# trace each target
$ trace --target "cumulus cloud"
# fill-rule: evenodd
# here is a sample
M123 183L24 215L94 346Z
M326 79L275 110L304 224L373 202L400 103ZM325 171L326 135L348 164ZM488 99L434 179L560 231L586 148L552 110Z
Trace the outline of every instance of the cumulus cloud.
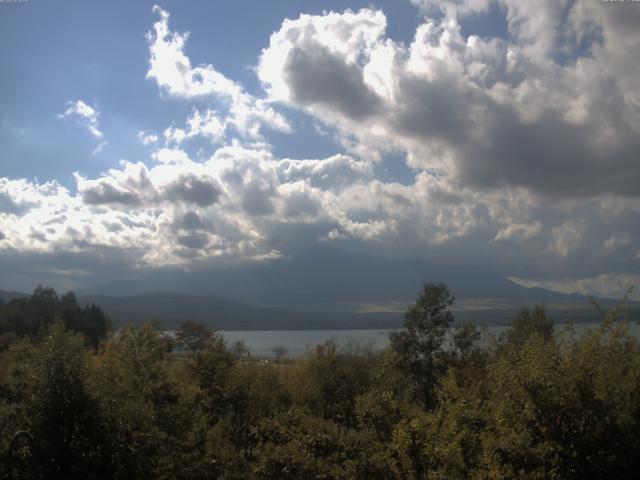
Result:
M171 200L179 200L187 203L191 203L203 207L207 207L213 205L218 199L221 193L216 181L213 178L205 176L196 176L192 174L186 174L180 176L165 187L167 198Z
M175 266L185 269L224 262L272 259L323 245L355 245L388 256L487 266L532 284L546 275L561 280L538 284L561 291L618 292L629 279L629 265L637 265L640 233L640 168L636 158L640 145L640 63L629 61L628 53L640 45L633 11L628 18L598 2L544 2L533 6L507 0L463 0L445 3L417 0L423 16L409 45L388 38L385 13L373 8L286 19L261 53L256 70L267 97L257 98L209 64L194 66L186 53L188 34L169 30L169 13L155 6L156 22L147 36L150 56L147 77L157 84L164 97L186 103L188 116L155 133L140 130L138 140L152 150L150 162L128 161L92 178L75 173L77 194L54 182L0 179L0 256L64 252L106 258L118 251L136 268ZM305 112L343 148L341 153L324 158L280 158L268 141L268 128L290 133L293 128L277 108L279 104ZM508 25L508 38L486 38L463 32L461 24L471 15L487 14L492 3L498 3ZM97 139L102 139L96 109L77 101L62 116L78 119ZM382 169L397 170L401 161L408 177L403 183L382 178ZM205 138L196 162L189 154L189 140Z
M573 220L569 220L553 228L551 234L551 241L549 244L548 249L551 253L561 257L565 257L570 254L575 247L580 243L583 235L583 225Z
M164 132L164 136L168 143L179 145L184 141L197 136L208 138L212 143L216 143L224 139L226 127L226 120L221 120L217 112L210 109L201 112L196 110L186 121L186 125L184 129L173 126L167 128Z
M523 188L537 195L570 198L600 195L606 193L637 197L640 172L635 154L640 146L637 86L621 63L611 69L602 69L602 64L612 64L616 41L621 23L606 5L598 4L589 8L590 19L587 23L582 1L561 5L556 2L528 6L506 0L502 2L512 36L508 39L487 39L461 34L460 17L486 10L489 2L450 2L439 20L427 16L418 28L412 43L407 46L385 37L386 20L383 13L372 9L315 16L304 15L284 22L261 55L258 73L272 98L307 111L336 130L346 139L353 137L375 149L383 150L391 144L407 152L410 166L445 174L453 186L483 189ZM602 37L588 36L594 24L608 32ZM556 38L556 31L572 28L572 38ZM570 61L560 61L556 54L561 45ZM575 42L579 38L591 46L587 49ZM419 2L428 8L433 2ZM640 36L626 31L632 39Z
M141 143L146 146L148 145L155 144L158 140L158 135L154 133L142 131L138 131L138 138Z
M610 274L606 273L591 277L577 278L566 278L550 280L538 280L518 278L512 278L515 282L528 287L540 287L564 293L577 293L594 296L602 296L611 298L620 299L632 289L628 299L635 300L640 300L640 296L638 293L638 285L640 285L640 275L632 273L618 274Z
M450 255L472 261L482 255L497 265L514 248L526 271L532 272L531 261L536 260L544 271L561 264L553 258L584 263L584 257L575 254L578 242L587 237L592 241L585 250L604 251L609 236L580 222L561 222L544 228L541 220L531 219L533 204L519 196L507 199L496 193L489 197L469 190L450 193L446 182L424 171L417 175L414 183L406 185L378 180L371 163L342 154L322 159L278 159L269 150L236 145L220 146L209 159L196 163L183 151L165 149L157 152L158 161L151 167L141 163L122 162L120 166L90 180L76 173L77 195L55 183L41 184L24 181L3 180L2 194L11 199L12 212L0 212L0 229L6 237L0 244L0 254L17 251L39 255L62 251L98 253L105 249L138 252L134 264L140 268L174 266L192 268L210 263L272 258L326 243L362 242L397 256L442 259ZM626 265L623 248L610 252L623 269ZM634 239L624 248L638 249ZM15 205L29 205L16 213Z
M150 179L147 167L143 163L134 164L123 162L123 170L111 169L104 177L94 180L85 179L76 172L75 176L78 190L84 202L90 205L119 205L125 207L131 207L141 205L145 199L153 198L157 195L154 186Z
M74 249L102 246L135 248L142 253L140 262L157 266L168 264L186 265L208 258L268 257L274 255L274 246L279 243L286 225L299 225L310 230L315 241L337 240L349 238L376 242L413 242L412 236L419 235L422 241L443 241L446 236L461 235L468 226L472 212L465 206L459 204L448 209L454 225L446 225L442 208L425 209L431 199L421 191L425 183L438 181L426 175L415 185L386 184L376 180L370 164L345 155L303 160L275 158L269 150L230 145L220 148L205 162L194 162L184 152L166 149L157 153L163 160L150 167L142 163L121 162L120 166L92 179L76 174L77 195L55 184L40 185L23 181L22 190L26 189L33 207L22 215L19 226L8 214L0 217L0 224L13 249L40 251L72 243ZM6 181L6 191L11 192L12 205L22 201L16 181ZM20 237L26 233L32 240L21 245ZM415 219L419 216L423 217L417 227ZM437 231L439 236L429 239Z
M226 126L232 126L242 135L255 138L260 136L261 129L265 125L274 130L289 132L291 128L287 120L264 100L258 99L247 93L241 85L222 74L211 65L192 66L191 61L184 51L189 33L172 32L169 27L169 13L156 5L153 10L159 17L151 32L147 34L150 56L147 78L155 80L160 88L170 96L185 99L201 97L214 97L222 101L227 111L227 116L222 121L216 112L209 110L194 113L187 122L188 127L187 131L169 131L167 137L178 142L195 135L201 134L215 139L222 137Z
M301 180L307 180L311 186L325 190L341 189L359 182L369 181L375 178L374 172L370 162L356 159L346 155L339 154L328 158L320 160L309 159L305 160L283 159L275 165L277 177L281 183L291 183Z
M12 214L17 216L21 216L28 211L35 205L29 201L23 201L15 199L6 191L0 191L0 211L8 214ZM8 185L7 179L0 179L0 182L3 184L2 187L7 187Z
M531 238L539 234L542 230L542 223L539 221L528 223L516 223L510 224L498 231L493 241L503 240L513 238L518 238L524 240Z
M615 232L605 240L603 245L607 251L612 251L629 246L634 245L633 237L629 233L623 232Z

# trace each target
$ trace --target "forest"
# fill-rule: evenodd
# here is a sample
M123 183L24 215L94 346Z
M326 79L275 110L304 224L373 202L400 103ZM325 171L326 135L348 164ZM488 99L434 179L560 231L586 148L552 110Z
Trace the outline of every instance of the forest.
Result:
M543 307L522 308L504 334L492 337L471 323L456 324L451 309L454 299L443 283L427 283L405 314L403 327L390 335L390 346L382 352L357 343L342 347L332 342L320 345L301 358L272 361L252 357L242 344L228 345L212 329L193 321L185 321L172 339L156 325L126 326L114 331L102 310L94 305L80 306L73 292L58 296L54 290L40 287L31 296L0 304L0 478L129 479L409 479L533 479L640 478L640 350L622 306L603 313L599 326L578 337L569 326L554 326Z

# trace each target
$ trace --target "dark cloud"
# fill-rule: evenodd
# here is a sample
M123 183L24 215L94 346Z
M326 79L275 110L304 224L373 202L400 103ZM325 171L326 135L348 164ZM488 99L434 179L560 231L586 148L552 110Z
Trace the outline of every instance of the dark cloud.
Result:
M30 237L41 242L46 242L46 236L44 233L33 228L31 228Z
M454 77L428 81L415 75L409 75L400 79L399 84L400 95L397 106L391 110L392 114L391 124L400 134L411 137L417 136L425 140L433 138L447 140L455 144L468 138L469 133L473 126L473 121L471 110L480 101L480 96L467 88L462 88Z
M123 229L122 223L104 221L103 224L107 230L107 231L112 232L121 232Z
M357 65L346 63L343 59L331 54L327 48L317 43L310 43L303 48L293 48L289 53L286 63L284 73L293 98L297 102L304 105L324 104L332 106L348 117L354 119L362 120L374 114L380 105L380 101L376 94L370 90L364 82L361 68Z
M83 200L86 204L93 205L117 204L131 207L136 207L141 205L142 201L137 192L121 190L110 184L105 182L92 187L87 188L81 192Z
M178 217L175 223L175 227L179 229L190 230L200 230L205 227L204 222L197 212L189 211L184 214Z
M55 248L51 251L43 252L25 252L14 250L4 250L0 256L0 279L4 279L4 284L0 288L15 290L25 292L30 292L39 284L56 287L59 291L71 289L80 291L88 286L99 284L104 285L115 281L122 282L134 275L138 274L139 259L144 252L137 249L126 249L103 246L89 246L85 248L72 251L68 248Z
M174 182L169 185L166 190L167 196L170 200L176 201L176 200L194 204L203 207L207 207L216 203L220 197L221 191L214 180L209 177L199 177L192 174L188 174L180 177Z
M16 201L6 192L0 192L0 212L8 213L13 214L17 216L22 216L30 210L39 204L35 202L21 201Z
M119 205L127 207L137 207L149 200L154 199L157 193L148 173L146 166L140 163L134 164L127 163L120 174L102 177L99 181L88 181L77 174L75 174L79 190L85 203L91 205Z
M271 198L275 193L270 189L264 189L251 185L245 188L241 203L242 207L247 214L254 216L268 215L274 212L274 207Z
M308 192L294 192L287 197L283 214L288 217L314 217L318 213L320 206L317 200L311 196L310 196Z
M614 144L599 142L600 135L595 125L574 125L564 121L557 112L549 112L533 123L524 124L513 110L496 108L485 126L488 133L486 143L468 142L458 145L459 156L458 171L462 183L479 188L523 187L537 194L565 198L588 197L614 193L618 195L636 197L640 196L640 137L623 132L617 133L618 139Z
M64 224L68 219L69 218L65 215L58 215L60 216L56 216L45 222L43 222L43 225L62 224Z
M206 246L209 242L209 236L205 233L193 232L187 235L181 235L177 237L177 242L181 245L191 249L201 249Z

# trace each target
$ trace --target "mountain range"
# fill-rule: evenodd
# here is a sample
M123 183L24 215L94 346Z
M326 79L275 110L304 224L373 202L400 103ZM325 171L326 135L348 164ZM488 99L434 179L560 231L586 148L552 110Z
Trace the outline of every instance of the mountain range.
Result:
M471 320L481 324L507 324L522 305L544 304L554 321L598 321L599 314L587 297L577 294L563 294L539 288L525 288L489 270L411 262L393 261L353 254L336 258L337 252L326 252L326 257L314 255L205 272L159 272L127 281L77 289L80 303L94 303L102 307L116 325L156 321L170 329L187 319L194 319L218 329L239 330L394 328L402 325L402 313L416 298L424 281L444 281L455 298L454 311L457 321ZM640 317L640 302L629 302L632 317ZM23 293L0 291L0 298L7 301ZM616 301L599 298L601 306L611 307Z

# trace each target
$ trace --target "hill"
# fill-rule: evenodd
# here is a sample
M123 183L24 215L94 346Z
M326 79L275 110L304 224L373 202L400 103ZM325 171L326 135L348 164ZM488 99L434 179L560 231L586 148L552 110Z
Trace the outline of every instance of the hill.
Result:
M165 328L174 328L186 319L193 319L219 330L294 330L357 329L362 328L373 329L398 328L402 326L404 306L389 310L351 311L346 309L329 311L309 309L264 307L212 297L168 292L151 292L146 294L127 296L84 295L79 298L82 303L94 303L100 306L111 319L115 326L126 324L140 324L146 321L157 321ZM486 301L466 302L454 308L456 322L472 321L484 325L507 325L522 305L536 302L500 301ZM586 302L572 302L549 303L546 309L553 320L560 323L572 320L578 322L597 322L600 318L599 313ZM640 308L636 302L631 311L633 318L640 319ZM610 307L612 302L604 302Z
M27 296L27 294L18 292L10 291L0 290L0 298L3 302L7 303L13 299L22 297Z
M88 286L82 293L99 292L106 295L124 296L152 291L168 291L234 300L255 305L268 305L274 307L299 307L307 309L311 306L331 310L339 303L359 304L389 302L401 302L406 304L414 300L424 281L444 281L457 299L505 299L536 302L563 301L584 302L586 297L579 295L567 295L539 288L526 288L511 281L498 273L486 269L419 262L377 257L358 252L343 252L327 248L267 262L251 263L205 271L155 271L151 274L141 273L131 280Z
M193 319L220 330L242 330L329 329L354 328L393 328L401 325L401 316L395 313L319 312L257 306L218 298L170 292L151 292L143 294L128 296L85 295L78 297L81 303L95 303L102 308L116 326L124 324L139 324L145 321L156 321L166 328L174 328L186 319Z

